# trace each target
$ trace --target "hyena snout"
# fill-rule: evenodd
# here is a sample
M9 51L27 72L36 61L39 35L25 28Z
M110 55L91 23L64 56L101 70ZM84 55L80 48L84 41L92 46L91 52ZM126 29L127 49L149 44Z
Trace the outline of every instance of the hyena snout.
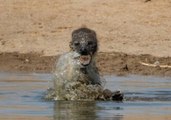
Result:
M86 46L88 45L81 45L80 50L79 48L79 53L82 55L86 55L91 54L91 50L88 50L90 49Z

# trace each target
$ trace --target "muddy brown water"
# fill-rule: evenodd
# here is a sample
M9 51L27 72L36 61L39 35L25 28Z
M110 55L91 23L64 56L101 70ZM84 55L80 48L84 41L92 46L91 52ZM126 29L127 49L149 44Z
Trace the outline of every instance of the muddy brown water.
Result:
M171 78L169 77L140 76L133 75L123 76L115 76L107 75L103 77L106 79L106 85L105 87L111 90L119 90L123 91L125 95L125 99L123 102L103 101L47 101L43 99L44 94L48 88L52 86L52 80L53 76L52 74L24 73L14 73L0 72L0 120L16 120L20 119L25 120L35 120L39 119L44 120L95 120L93 119L100 120L108 119L113 120L131 120L138 119L142 120L149 119L160 120L171 119Z

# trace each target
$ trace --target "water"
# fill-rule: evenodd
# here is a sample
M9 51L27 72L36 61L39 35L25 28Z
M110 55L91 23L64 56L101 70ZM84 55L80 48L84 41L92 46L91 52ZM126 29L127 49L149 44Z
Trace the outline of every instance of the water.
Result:
M39 119L44 120L96 120L105 120L103 119L112 120L138 120L136 119L144 120L148 119L153 120L167 120L171 119L171 78L156 77L148 76L137 76L133 75L121 77L115 76L105 76L106 81L106 88L114 91L119 89L125 93L125 102L101 101L53 101L46 101L42 98L47 89L52 85L51 78L52 80L52 74L21 73L5 73L1 72L0 75L0 120L16 120L20 119L25 120L35 120Z

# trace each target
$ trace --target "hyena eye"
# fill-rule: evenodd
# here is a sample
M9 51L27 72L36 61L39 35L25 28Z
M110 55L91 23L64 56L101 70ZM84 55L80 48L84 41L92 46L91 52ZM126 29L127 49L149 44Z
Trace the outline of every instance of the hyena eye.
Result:
M76 46L80 45L80 43L78 42L74 42L75 47Z
M92 41L88 41L88 45L92 45L94 43Z

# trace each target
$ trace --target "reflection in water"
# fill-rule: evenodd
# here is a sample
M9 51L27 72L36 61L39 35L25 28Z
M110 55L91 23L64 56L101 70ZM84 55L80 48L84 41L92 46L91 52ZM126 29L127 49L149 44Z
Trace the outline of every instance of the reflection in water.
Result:
M90 119L95 119L96 117L95 108L94 110L95 104L95 102L78 102L74 101L76 102L62 101L57 101L55 102L54 111L54 116L55 120L67 120L72 119L70 120L74 119L77 120L84 119L82 120L86 119L85 120L92 118Z
M107 113L105 109L98 105L98 102L88 101L56 101L54 107L54 120L96 120L94 119L99 120L109 119L120 120L122 119L122 115L116 114L115 111L120 110L122 110L122 108L118 107L111 107L113 108L108 111L112 110L114 112L112 113Z

